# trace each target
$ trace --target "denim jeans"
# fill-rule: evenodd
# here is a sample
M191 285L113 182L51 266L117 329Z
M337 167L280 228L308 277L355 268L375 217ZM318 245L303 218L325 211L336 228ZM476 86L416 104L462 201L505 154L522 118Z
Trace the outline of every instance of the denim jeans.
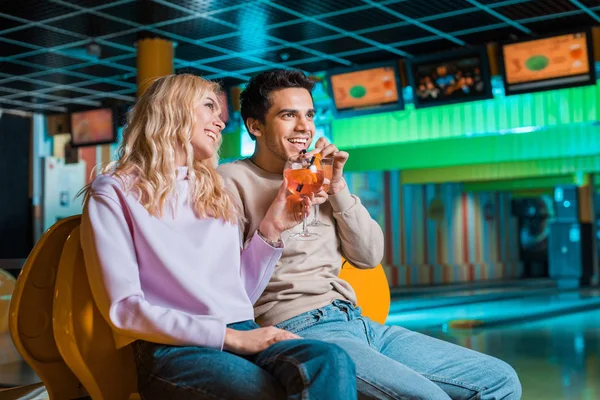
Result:
M277 327L288 330L308 339L321 340L339 345L351 356L356 365L359 398L394 399L511 399L519 399L521 395L521 385L514 369L502 360L396 326L388 326L377 323L361 315L361 310L348 302L336 300L331 304L299 315L281 323Z
M135 341L133 346L138 374L138 384L141 397L145 400L170 400L231 399L251 400L262 399L266 400L283 399L356 399L357 395L355 366L349 355L338 346L320 341L304 339L295 339L275 343L260 353L248 356L242 356L220 350L195 346L173 346L141 341ZM235 330L249 330L259 328L253 320L228 325Z

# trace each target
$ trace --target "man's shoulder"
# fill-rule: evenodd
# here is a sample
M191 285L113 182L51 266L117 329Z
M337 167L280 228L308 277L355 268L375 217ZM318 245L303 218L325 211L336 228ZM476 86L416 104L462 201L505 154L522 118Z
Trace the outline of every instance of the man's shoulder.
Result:
M225 179L229 178L233 178L239 176L240 174L244 174L250 171L247 159L238 160L231 162L222 164L218 166L217 170L220 175Z
M231 186L235 185L239 188L246 188L250 187L255 188L266 186L270 187L272 182L275 182L276 186L279 186L282 178L277 175L280 180L275 180L270 176L265 176L267 173L258 168L250 159L247 158L229 163L220 165L217 170L227 185Z
M227 188L231 191L243 192L255 186L257 181L259 178L253 170L250 161L247 159L241 159L218 166L217 171L223 179Z

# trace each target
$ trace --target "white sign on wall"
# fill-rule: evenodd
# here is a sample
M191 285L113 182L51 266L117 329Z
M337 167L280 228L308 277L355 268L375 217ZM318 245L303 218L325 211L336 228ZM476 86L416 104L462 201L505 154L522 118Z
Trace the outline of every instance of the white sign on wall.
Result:
M42 211L43 209L43 229L44 231L61 219L74 215L81 214L82 210L82 196L76 197L77 193L82 189L85 184L86 165L84 161L72 164L65 164L63 159L52 157L46 157L44 160Z

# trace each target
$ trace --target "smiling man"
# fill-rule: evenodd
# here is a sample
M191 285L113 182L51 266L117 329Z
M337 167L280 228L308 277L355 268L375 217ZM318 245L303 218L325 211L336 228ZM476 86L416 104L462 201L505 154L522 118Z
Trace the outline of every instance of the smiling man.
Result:
M521 393L521 386L514 370L507 364L497 359L396 326L381 325L362 316L352 287L338 277L344 256L357 268L373 268L379 264L383 256L383 232L356 196L350 194L343 176L343 167L349 155L321 138L316 144L317 152L334 158L333 174L328 192L318 194L322 202L320 219L329 226L310 227L321 236L315 241L286 240L290 234L298 231L301 227L282 233L285 248L267 287L255 305L255 315L260 325L276 325L306 338L322 340L340 345L356 363L357 383L361 397L381 399L518 399ZM315 132L314 109L311 93L313 83L300 71L274 70L261 73L252 79L241 95L241 113L249 133L256 142L256 150L251 158L220 166L219 171L247 220L241 230L245 241L251 238L281 185L285 163L288 158L308 148Z

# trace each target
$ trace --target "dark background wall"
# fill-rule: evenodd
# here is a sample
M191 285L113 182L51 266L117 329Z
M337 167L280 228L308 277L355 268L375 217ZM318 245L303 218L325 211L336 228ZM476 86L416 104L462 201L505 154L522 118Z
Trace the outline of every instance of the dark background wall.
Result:
M0 259L11 258L26 258L33 245L31 202L29 196L29 180L31 132L32 120L28 117L2 113L0 117Z

